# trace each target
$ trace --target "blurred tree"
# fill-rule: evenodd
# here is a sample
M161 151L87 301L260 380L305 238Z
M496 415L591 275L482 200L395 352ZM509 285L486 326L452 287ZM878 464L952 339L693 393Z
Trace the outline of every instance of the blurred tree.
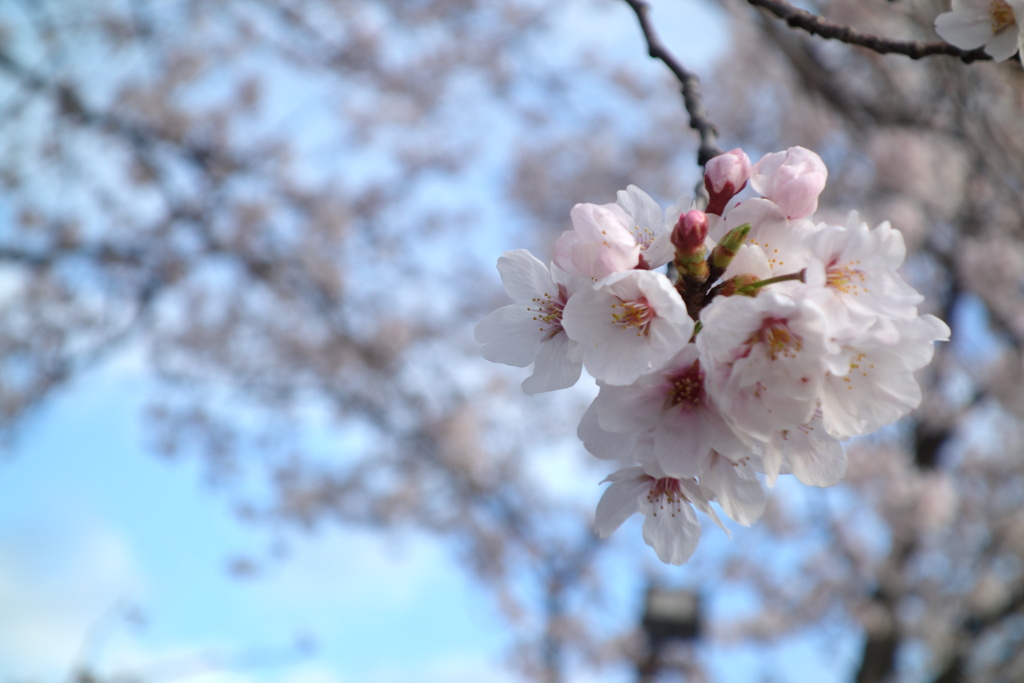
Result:
M240 514L267 527L277 541L328 522L371 526L413 524L448 535L474 574L490 582L524 638L519 665L537 679L558 680L565 666L566 644L590 632L569 616L570 602L596 587L587 577L598 545L589 530L589 513L535 479L536 456L569 438L576 413L508 403L507 379L481 371L471 327L498 298L478 287L482 271L492 278L495 246L523 227L523 210L502 195L513 155L527 136L537 159L567 130L615 141L615 149L564 150L563 163L589 189L575 197L544 195L558 229L575 198L601 199L630 180L631 159L657 170L682 153L660 142L639 146L611 114L630 102L646 117L658 111L657 92L557 36L576 17L586 18L590 5L550 9L542 3L429 0L413 2L158 1L26 0L0 6L0 147L0 268L4 290L0 310L0 427L11 440L52 393L99 363L121 357L155 379L147 410L157 451L200 457L210 480L232 497Z
M967 64L944 56L914 61L813 38L786 26L774 16L731 4L734 47L708 92L719 123L749 145L772 150L782 140L820 150L831 172L824 202L836 215L858 206L872 224L888 219L907 236L909 256L906 273L953 329L953 342L940 348L938 360L925 378L923 407L898 427L850 445L850 473L833 495L800 506L776 497L772 530L758 552L731 557L729 574L756 590L763 611L723 627L765 643L844 623L862 631L862 645L851 677L855 680L1006 681L1024 678L1021 643L1024 636L1024 547L1019 529L1024 515L1020 429L1021 310L1021 231L1024 226L1024 77L1018 61ZM934 41L932 22L947 7L941 2L869 3L835 0L815 5L817 14L877 36ZM802 547L798 560L765 564L780 544ZM757 60L758 70L734 68Z
M581 24L591 13L613 11L632 23L626 3L452 0L393 2L250 0L20 0L0 6L0 424L11 439L48 397L94 365L115 356L134 359L155 378L149 409L154 445L162 452L195 455L244 515L281 536L329 523L381 526L414 524L449 536L473 573L490 584L521 640L515 663L527 678L558 682L577 669L641 661L634 623L602 602L616 567L649 572L650 555L592 538L591 512L543 477L536 463L572 441L581 397L511 400L510 376L472 362L471 327L499 298L481 295L479 281L501 249L550 243L577 201L608 201L630 182L670 201L697 183L698 148L669 72L645 61L638 25L635 58L624 64ZM851 445L848 480L834 489L800 494L780 485L766 520L736 544L700 550L686 581L710 600L697 655L738 638L776 648L807 637L861 642L859 656L836 676L858 681L1024 679L1024 503L1021 454L1024 225L1024 76L1018 62L973 63L949 53L915 61L809 35L753 5L787 7L786 2L717 2L732 33L716 71L702 74L707 113L723 146L765 152L800 144L822 153L831 173L823 203L840 222L856 206L872 224L889 219L906 235L910 253L907 275L954 331L926 378L925 406L902 425ZM830 0L814 4L815 14L870 35L929 41L939 2ZM715 595L753 595L740 617L714 610ZM308 436L319 425L329 425L330 446Z

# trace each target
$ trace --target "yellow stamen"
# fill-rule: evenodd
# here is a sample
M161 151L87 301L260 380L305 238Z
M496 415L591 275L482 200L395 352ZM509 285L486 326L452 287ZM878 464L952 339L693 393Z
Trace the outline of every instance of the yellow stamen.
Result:
M650 306L646 298L642 297L634 301L621 301L612 304L613 311L612 316L615 325L623 329L635 329L637 337L648 334L650 324L656 316L656 312ZM614 312L617 307L622 312Z
M788 358L794 358L802 349L802 341L800 337L791 333L784 320L772 319L766 319L759 330L754 333L747 341L748 344L762 343L768 347L768 354L773 362L781 356Z
M992 0L989 5L989 13L992 31L995 34L1006 28L1015 24L1016 22L1013 10L1009 4L1004 0Z

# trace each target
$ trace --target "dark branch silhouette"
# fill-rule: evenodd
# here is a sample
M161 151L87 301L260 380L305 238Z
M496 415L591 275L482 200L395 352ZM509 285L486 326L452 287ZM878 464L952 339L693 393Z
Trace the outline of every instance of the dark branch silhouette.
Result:
M992 59L982 48L972 50L964 50L942 41L918 41L894 39L863 32L850 27L833 23L812 13L795 7L784 0L746 0L753 6L763 8L783 21L791 27L802 29L814 35L866 48L881 54L901 54L915 60L934 55L943 55L956 57L966 63Z
M698 164L703 167L709 160L724 151L717 145L717 128L708 117L699 88L699 80L695 74L684 67L674 55L664 46L649 20L649 5L641 0L625 0L636 14L647 44L650 57L662 61L672 72L680 82L685 107L690 119L690 127L698 131L701 140L698 152Z

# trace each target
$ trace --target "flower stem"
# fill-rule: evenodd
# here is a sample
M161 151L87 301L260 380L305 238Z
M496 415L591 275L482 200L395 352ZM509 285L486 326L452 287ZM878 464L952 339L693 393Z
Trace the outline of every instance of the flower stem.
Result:
M796 281L805 282L806 268L797 272L762 280L740 287L736 292L740 294L748 295L760 288L776 283L788 281Z

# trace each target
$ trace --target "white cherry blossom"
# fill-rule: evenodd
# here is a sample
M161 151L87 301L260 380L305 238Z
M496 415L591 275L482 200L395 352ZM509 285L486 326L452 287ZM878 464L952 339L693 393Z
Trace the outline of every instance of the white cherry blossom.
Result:
M565 307L562 323L570 338L580 343L585 367L593 377L611 384L630 384L641 375L659 368L669 360L689 341L695 327L679 294L664 275L650 271L633 270L608 276L589 288L584 288L571 297Z
M701 533L701 527L694 510L694 504L720 524L706 497L694 480L659 476L660 473L648 474L643 467L633 466L615 472L603 481L612 483L598 503L595 519L595 531L600 538L606 538L617 529L631 516L639 512L644 515L643 536L646 543L652 547L663 562L680 565L688 561L697 547Z
M573 385L579 379L582 368L582 351L578 344L567 336L562 325L563 310L570 296L570 277L560 277L558 282L546 266L526 250L514 250L501 255L497 266L507 293L515 303L493 311L475 327L475 339L482 344L481 353L489 361L520 367L534 364L534 371L523 383L523 391L530 394L565 388Z
M756 297L735 296L717 299L701 313L703 328L696 339L706 373L706 384L713 398L736 432L754 442L765 443L775 431L806 423L813 415L826 369L826 360L830 347L824 314L816 305L804 299L795 299L769 290Z
M935 21L935 30L946 42L963 49L972 50L980 47L996 61L1005 61L1021 50L1021 58L1024 62L1024 28L1024 0L953 0L951 11L939 15Z
M834 437L844 438L870 432L899 419L918 406L922 397L920 387L913 373L930 362L934 352L934 342L948 340L950 331L945 323L930 314L895 324L899 339L894 343L886 343L867 333L860 341L846 343L829 361L830 370L823 385L821 405L825 429Z
M820 230L808 239L808 245L815 259L815 266L807 270L807 283L812 297L822 308L828 319L832 337L841 340L861 337L869 328L876 335L891 343L897 338L891 321L907 321L917 317L917 306L924 298L896 272L904 261L906 250L902 235L886 222L871 230L854 211L846 226L822 225Z
M587 447L606 452L608 435L636 435L649 432L651 437L634 444L634 453L642 463L652 460L668 475L681 478L697 476L710 451L714 449L738 459L749 453L750 449L733 431L711 400L704 387L705 380L696 345L688 344L660 370L644 375L631 385L615 386L602 383L600 392L592 405L586 430L581 422L580 435ZM599 433L593 430L594 425L600 429Z
M629 185L626 190L618 191L616 204L621 207L633 222L632 232L635 240L641 249L641 264L649 269L659 268L674 259L674 248L670 241L671 232L681 213L683 204L690 205L689 200L683 200L665 211L645 192L634 185Z
M740 252L723 275L723 279L746 273L753 273L764 279L796 273L807 267L813 258L809 243L811 237L819 230L811 221L804 219L789 219L778 205L764 198L751 198L731 207L715 225L715 239L720 240L731 230L747 223L752 227ZM775 290L793 289L796 285L787 284Z
M907 252L901 235L886 222L871 229L853 212L844 227L811 221L828 173L818 155L800 147L764 156L750 171L753 188L764 196L737 200L749 163L739 149L710 164L706 180L720 214L694 211L681 221L682 204L663 212L651 197L633 185L618 193L617 204L577 204L571 212L574 229L560 236L550 270L526 251L507 252L499 261L499 272L514 303L494 312L476 327L487 359L518 366L536 365L523 386L528 393L570 386L579 377L582 364L597 381L600 390L576 429L587 450L601 460L622 461L597 505L595 532L604 539L634 513L644 514L643 537L664 563L681 564L690 559L700 539L699 509L721 526L712 502L739 524L750 525L762 516L768 499L761 478L771 487L781 474L791 474L808 486L831 486L842 479L848 466L843 441L892 423L919 405L922 391L913 374L932 360L935 342L948 339L949 328L935 317L917 312L923 297L897 274ZM994 0L983 7L993 21L1020 7L1024 0ZM953 13L983 6L972 0L956 1ZM675 262L675 282L653 268Z

